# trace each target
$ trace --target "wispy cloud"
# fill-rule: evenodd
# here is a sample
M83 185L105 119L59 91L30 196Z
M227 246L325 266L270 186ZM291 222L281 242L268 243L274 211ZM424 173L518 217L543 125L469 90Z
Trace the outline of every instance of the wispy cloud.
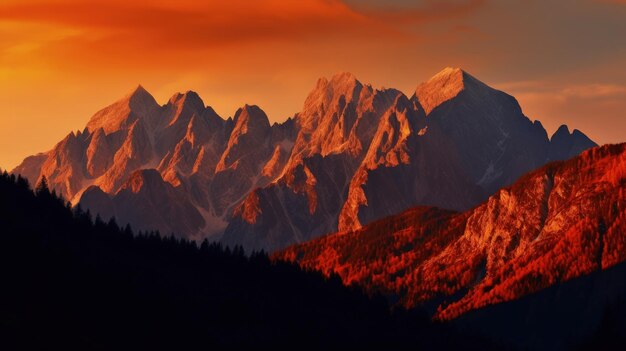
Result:
M475 0L445 1L426 0L418 3L418 5L405 5L401 7L393 6L385 6L383 1L377 5L371 5L362 11L372 17L379 18L385 21L396 24L419 24L465 17L481 9L487 4L487 0Z
M610 83L597 83L575 84L569 84L561 82L557 82L536 80L530 81L521 81L505 83L497 85L500 89L518 94L547 95L560 99L590 99L607 98L626 97L626 85L622 85Z
M356 32L355 28L361 30L371 24L368 19L336 0L305 0L280 2L273 0L248 1L244 0L232 0L227 2L211 1L207 3L187 4L183 3L177 7L151 2L90 1L92 2L73 1L34 3L24 2L0 5L0 20L47 23L87 30L87 35L94 32L114 34L123 34L126 41L158 42L177 47L232 44L237 42L292 38L335 32Z
M586 84L584 85L577 85L566 87L561 91L562 94L569 97L582 98L592 98L613 97L622 96L626 95L626 86L613 84Z
M400 25L425 23L461 17L481 7L486 0L440 1L426 0L421 6L395 9L349 6L339 0L239 0L198 2L186 1L143 1L97 0L88 2L64 0L14 1L8 0L0 6L0 21L17 21L32 23L45 23L84 30L85 35L98 35L108 34L119 40L145 46L151 43L171 47L194 48L210 46L235 45L240 42L255 42L261 40L301 40L305 38L349 35L367 37L392 33L398 34Z
M598 2L610 3L617 4L622 4L626 5L626 0L595 0Z

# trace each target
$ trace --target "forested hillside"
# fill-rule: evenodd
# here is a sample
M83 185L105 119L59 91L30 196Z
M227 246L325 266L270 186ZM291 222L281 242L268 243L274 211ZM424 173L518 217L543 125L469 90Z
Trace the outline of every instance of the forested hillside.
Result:
M106 223L79 209L73 209L41 183L33 193L25 179L3 173L0 178L0 274L2 281L0 292L0 331L4 344L28 348L79 347L83 349L156 348L183 349L216 346L220 348L238 348L246 346L285 346L316 349L328 344L367 348L394 347L455 348L460 345L484 348L478 341L459 336L444 324L431 324L423 314L399 311L392 314L383 299L365 295L355 288L345 288L337 277L325 278L320 273L303 271L294 264L282 262L270 262L265 254L259 253L246 257L241 249L230 249L204 242L200 246L194 242L162 237L155 233L133 233L129 227L119 228L114 221Z

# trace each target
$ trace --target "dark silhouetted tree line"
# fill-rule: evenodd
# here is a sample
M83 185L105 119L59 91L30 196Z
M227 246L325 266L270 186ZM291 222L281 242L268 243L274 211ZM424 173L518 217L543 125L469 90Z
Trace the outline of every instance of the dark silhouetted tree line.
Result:
M319 273L304 271L292 263L270 261L263 252L246 256L241 248L229 249L214 243L200 243L161 236L155 232L134 233L130 227L120 228L114 220L107 222L69 204L48 189L45 180L32 191L25 179L4 173L0 177L0 343L26 349L40 348L125 349L195 349L259 347L273 346L300 349L336 348L341 345L364 349L397 349L405 346L410 349L485 348L480 340L460 335L447 325L431 323L425 315L417 312L399 311L391 312L385 300L379 297L369 297L356 288L346 288L336 276L326 278Z

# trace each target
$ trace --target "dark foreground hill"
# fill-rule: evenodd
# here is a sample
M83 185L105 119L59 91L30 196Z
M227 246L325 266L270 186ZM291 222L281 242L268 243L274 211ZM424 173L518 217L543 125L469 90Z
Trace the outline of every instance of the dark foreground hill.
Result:
M453 322L466 332L495 340L505 345L513 345L522 350L621 350L626 344L626 262L612 267L586 275L510 302L488 306L465 314Z
M305 272L292 263L270 262L263 253L246 257L240 249L231 250L205 242L199 246L192 242L160 237L157 233L133 233L129 227L121 229L113 222L93 221L89 214L72 208L42 185L33 193L25 180L5 173L0 178L0 333L3 345L23 349L43 348L120 349L173 349L265 347L271 346L304 349L345 346L364 349L397 349L407 346L412 349L449 349L468 348L485 349L485 345L466 336L462 337L445 324L433 324L422 314L402 311L391 314L384 299L368 297L355 288L345 288L337 277L326 278L316 272Z

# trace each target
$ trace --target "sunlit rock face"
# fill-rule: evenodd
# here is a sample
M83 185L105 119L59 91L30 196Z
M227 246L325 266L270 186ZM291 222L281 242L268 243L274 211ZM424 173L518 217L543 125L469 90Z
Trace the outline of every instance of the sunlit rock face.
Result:
M503 92L491 88L460 69L446 68L428 81L419 85L411 99L394 89L376 90L359 82L351 74L340 74L329 80L321 79L306 100L302 111L295 119L300 128L293 151L282 178L251 196L257 210L252 218L235 215L226 230L223 241L230 244L241 243L247 248L261 248L271 251L292 242L301 242L334 230L354 230L372 221L417 205L427 205L456 210L466 210L478 204L500 188L509 185L521 175L543 165L550 160L572 157L595 144L586 137L564 135L565 141L553 146L541 124L524 116L516 100Z
M472 210L460 213L429 207L416 207L401 214L385 218L356 230L328 235L303 244L296 245L276 254L274 258L295 261L305 267L338 274L346 284L357 283L372 291L399 297L401 304L410 307L435 301L435 318L449 319L474 309L497 303L516 299L554 284L610 267L626 260L626 143L593 148L570 160L551 163L522 177L511 186L498 191Z
M50 151L27 158L12 172L24 174L34 184L44 175L53 189L70 201L143 230L155 229L193 239L209 238L254 249L273 250L337 230L356 229L374 220L416 205L431 205L454 210L463 210L473 207L502 187L510 184L521 175L552 160L568 158L595 144L580 132L561 128L550 140L539 122L532 122L525 117L514 98L491 88L460 69L447 68L417 88L412 98L395 89L377 89L362 83L347 72L320 79L306 99L301 112L281 123L271 124L267 115L258 106L246 105L235 112L233 118L223 119L194 92L176 93L162 106L141 86L122 99L96 113L83 131L71 133ZM160 177L151 176L145 191L128 191L128 183L144 170L154 170Z

